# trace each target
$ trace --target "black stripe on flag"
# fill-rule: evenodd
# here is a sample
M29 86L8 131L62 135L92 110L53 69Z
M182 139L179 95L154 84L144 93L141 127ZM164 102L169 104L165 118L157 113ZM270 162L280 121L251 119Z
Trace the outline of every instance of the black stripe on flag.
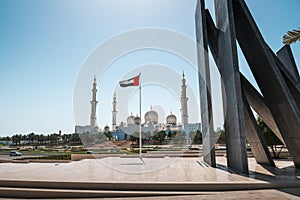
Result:
M120 86L123 87L135 86L139 86L139 74L138 76L125 80L119 82Z

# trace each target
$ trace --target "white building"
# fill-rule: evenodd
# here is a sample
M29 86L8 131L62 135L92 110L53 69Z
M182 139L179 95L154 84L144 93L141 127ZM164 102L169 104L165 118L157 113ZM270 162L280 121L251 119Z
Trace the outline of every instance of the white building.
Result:
M194 131L201 130L201 123L188 123L188 117L187 102L188 100L186 91L187 87L184 72L182 76L181 95L181 106L180 110L181 114L181 123L177 123L177 117L171 112L166 118L164 123L159 123L159 116L157 112L153 110L151 106L149 111L145 113L144 118L144 123L139 116L135 116L131 113L127 118L126 122L122 122L118 126L116 122L117 116L117 97L115 93L114 94L112 104L112 130L107 124L104 128L104 132L112 132L115 137L121 139L128 139L128 136L136 132L139 132L139 126L141 122L142 132L146 133L150 132L151 133L163 130L167 132L184 131L186 134L186 138L188 138L189 132ZM97 88L97 85L95 77L94 79L92 91L91 110L91 114L90 125L82 126L75 126L75 133L85 133L87 132L92 133L98 133L102 131L97 127L96 111L96 107L98 102L96 98Z
M150 107L149 111L145 113L144 118L144 123L141 122L141 119L137 116L130 115L127 119L127 123L123 122L117 127L116 132L118 132L118 138L127 138L124 136L132 134L135 132L139 132L139 124L141 123L142 132L146 133L148 132L153 133L151 132L159 131L163 130L167 132L172 131L172 132L179 131L184 131L186 135L186 139L191 131L196 132L197 130L201 131L201 123L188 123L188 116L187 103L188 99L186 95L186 81L184 73L183 74L181 89L181 109L180 107L181 115L181 123L177 123L177 117L171 112L166 118L165 123L159 123L159 114ZM113 104L114 110L116 105L116 100L114 95Z

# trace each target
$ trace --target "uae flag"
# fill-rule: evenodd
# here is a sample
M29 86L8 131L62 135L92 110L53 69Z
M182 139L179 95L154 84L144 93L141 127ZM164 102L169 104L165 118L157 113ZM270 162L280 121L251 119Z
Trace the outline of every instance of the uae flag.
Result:
M140 76L138 76L140 75L136 76L132 78L125 80L119 82L120 86L123 87L135 86L139 86L139 82Z

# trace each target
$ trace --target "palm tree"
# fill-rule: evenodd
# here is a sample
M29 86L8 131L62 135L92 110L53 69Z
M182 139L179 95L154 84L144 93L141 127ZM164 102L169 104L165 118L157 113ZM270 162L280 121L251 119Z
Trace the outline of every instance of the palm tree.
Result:
M285 45L289 45L298 41L299 39L300 41L300 28L290 31L288 31L283 37L283 42Z
M18 146L17 145L21 143L22 134L21 136L21 134L19 135L20 134L16 134L11 137L11 138L14 144L14 145Z
M35 137L35 133L31 132L33 133L31 133L27 135L27 139L29 144L33 144L36 136Z

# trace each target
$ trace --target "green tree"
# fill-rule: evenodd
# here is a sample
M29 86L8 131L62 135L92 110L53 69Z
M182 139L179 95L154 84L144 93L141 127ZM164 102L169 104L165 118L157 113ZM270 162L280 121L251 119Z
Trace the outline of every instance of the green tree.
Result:
M279 145L283 145L282 143L273 132L265 123L258 115L257 119L257 123L262 132L264 138L267 144L271 149L273 154L273 157L279 157L279 155L281 151L282 147L278 153L276 153L276 146Z
M217 132L216 133L216 137L218 138L217 143L220 144L226 144L226 137L225 130L221 130Z
M155 133L154 134L152 137L155 141L159 141L160 143L161 144L165 138L166 136L166 132L163 130L160 131Z
M59 134L54 133L50 135L48 136L50 137L48 137L50 141L50 144L53 145L58 145L59 141L61 137L60 138Z
M27 135L27 140L29 144L33 144L35 140L36 137L34 133L33 132Z
M167 136L170 140L173 139L174 139L175 135L176 137L177 131L169 131L167 135Z
M1 138L8 143L8 142L12 141L10 137L9 136L5 136L7 137Z
M105 134L108 139L109 137L109 140L112 140L112 135L111 131L106 132L108 133L103 133Z
M81 144L81 140L79 134L77 133L73 133L71 136L70 141L72 145L77 145Z
M69 144L72 136L71 134L64 134L63 133L62 138L64 144Z
M21 135L21 136L20 140L24 143L23 144L27 142L28 138L27 135Z
M22 136L21 134L16 134L11 137L11 138L13 142L13 144L17 146L18 144L19 146L21 142Z
M193 140L193 144L202 144L202 132L199 130L197 130L195 136Z

